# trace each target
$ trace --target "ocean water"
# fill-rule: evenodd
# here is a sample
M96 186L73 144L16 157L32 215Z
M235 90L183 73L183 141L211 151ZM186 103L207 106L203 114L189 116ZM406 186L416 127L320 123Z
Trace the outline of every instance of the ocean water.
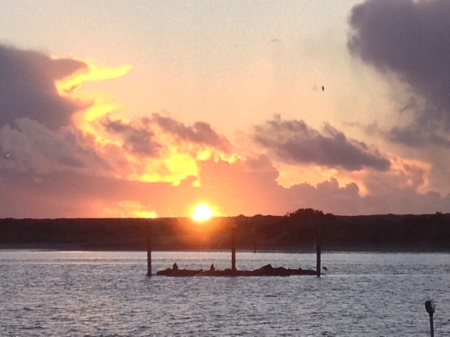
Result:
M450 254L323 253L321 262L329 271L321 278L310 276L268 277L200 277L170 278L162 276L146 277L146 252L121 252L0 250L0 336L346 336L430 336L429 318L424 306L425 300L434 299L437 304L434 320L435 336L450 336ZM180 268L208 269L212 262L217 269L230 267L230 252L153 252L153 272L167 268L176 262ZM274 266L315 268L315 254L259 253L237 252L237 265L238 269L255 269L269 263Z

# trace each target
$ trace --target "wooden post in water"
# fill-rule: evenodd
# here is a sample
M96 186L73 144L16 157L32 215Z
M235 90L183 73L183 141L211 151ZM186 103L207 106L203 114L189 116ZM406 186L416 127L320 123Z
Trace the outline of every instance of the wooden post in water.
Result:
M236 224L233 223L231 227L231 246L232 260L231 258L232 270L235 271L236 269Z
M321 242L320 238L321 234L320 222L317 222L316 225L316 270L316 275L317 277L321 277Z
M255 254L257 251L257 234L255 226L255 224L253 224L252 227L253 240L254 252Z
M433 316L435 311L436 303L432 300L427 300L425 303L425 308L429 315L430 325L430 333L431 337L434 337L434 331L433 320Z
M151 259L152 247L152 230L151 223L147 231L147 265L148 269L147 276L150 277L152 276L152 263Z

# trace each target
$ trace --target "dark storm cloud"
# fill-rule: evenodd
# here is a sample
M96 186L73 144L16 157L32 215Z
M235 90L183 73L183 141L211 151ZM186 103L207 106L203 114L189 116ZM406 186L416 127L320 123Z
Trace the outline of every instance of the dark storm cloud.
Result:
M91 171L96 170L108 170L109 166L97 153L91 140L82 136L74 127L64 127L57 131L51 130L44 125L28 118L20 118L0 128L0 180L5 171L18 172L24 172L45 173L68 169L82 170L87 168Z
M441 146L446 148L450 148L450 140L442 136L428 132L420 127L421 126L416 124L410 126L406 128L394 127L387 133L387 137L390 141L412 147L422 147L428 144L432 144Z
M70 124L72 114L83 107L81 103L59 96L54 85L55 81L87 66L83 62L70 59L53 59L49 56L39 52L26 50L22 50L0 45L0 127L19 118L29 118L45 125L54 130L62 126Z
M152 157L158 156L161 146L154 138L154 133L145 127L134 126L129 124L126 124L119 120L112 121L106 117L102 122L103 125L108 132L120 135L124 142L124 148L129 151L137 155Z
M229 148L229 141L224 137L219 135L212 129L210 125L204 122L197 122L192 126L186 126L182 123L175 120L169 117L165 117L158 114L153 114L151 119L165 131L175 135L178 139L191 142L196 144L212 146L225 151Z
M389 161L374 151L371 151L366 144L349 139L347 139L345 135L328 124L325 124L322 134L306 125L304 121L291 120L283 121L278 115L272 120L268 121L262 125L255 126L253 137L254 141L274 154L280 159L291 164L313 164L322 165L328 167L341 167L349 171L356 171L367 168L383 171L388 169L390 165Z
M393 129L390 136L391 140L407 145L415 147L430 143L448 147L448 139L446 135L450 129L450 0L424 1L402 0L369 0L354 7L350 17L350 22L352 30L348 42L348 47L353 54L359 57L365 62L372 65L382 72L391 72L397 74L401 80L410 85L414 94L426 101L421 107L415 106L411 110L414 122L408 127Z
M81 171L88 168L92 170L108 170L109 166L96 151L91 139L83 135L72 124L71 118L74 113L88 105L67 97L59 96L54 82L87 67L83 62L67 58L63 59L54 59L48 55L36 51L22 50L0 45L0 179L7 171L16 172L23 172L46 173L70 169Z

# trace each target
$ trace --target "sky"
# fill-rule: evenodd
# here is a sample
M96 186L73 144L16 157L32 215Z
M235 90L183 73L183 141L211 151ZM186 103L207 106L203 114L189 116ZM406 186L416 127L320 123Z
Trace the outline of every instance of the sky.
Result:
M450 19L450 2L446 0L282 0L278 1L192 0L143 1L96 0L3 0L0 5L0 217L31 218L134 217L173 217L190 215L198 204L207 203L217 217L261 214L284 215L301 208L312 208L337 215L450 213Z

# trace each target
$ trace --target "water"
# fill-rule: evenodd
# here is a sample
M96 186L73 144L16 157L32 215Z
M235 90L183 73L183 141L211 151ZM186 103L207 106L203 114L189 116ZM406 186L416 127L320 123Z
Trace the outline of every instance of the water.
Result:
M146 252L76 252L5 250L0 252L0 336L346 336L429 336L429 319L423 304L429 298L437 302L434 324L436 336L450 336L450 254L390 254L324 253L322 259L329 273L319 279L313 276L227 278L195 277L184 278L146 277ZM180 268L207 269L213 262L216 268L222 269L230 266L230 253L153 252L153 271L162 270L177 262ZM314 254L250 253L237 253L237 265L239 269L256 269L269 262L274 266L315 268Z

